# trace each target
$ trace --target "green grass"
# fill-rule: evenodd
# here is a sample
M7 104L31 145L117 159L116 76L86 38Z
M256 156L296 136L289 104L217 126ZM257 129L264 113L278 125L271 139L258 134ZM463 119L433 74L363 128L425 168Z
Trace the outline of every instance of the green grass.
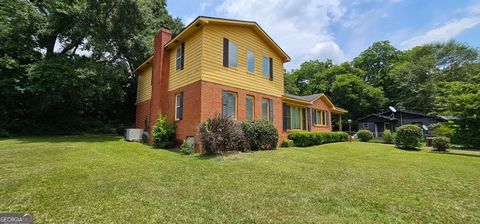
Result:
M241 154L224 157L210 157L184 156L173 151L155 150L141 144L124 142L119 137L94 135L64 137L38 137L0 140L0 212L32 212L37 223L126 223L162 222L205 223L279 223L370 223L374 222L395 223L480 223L480 157L434 153L422 151L402 151L385 144L363 143L338 143L306 148L292 148Z

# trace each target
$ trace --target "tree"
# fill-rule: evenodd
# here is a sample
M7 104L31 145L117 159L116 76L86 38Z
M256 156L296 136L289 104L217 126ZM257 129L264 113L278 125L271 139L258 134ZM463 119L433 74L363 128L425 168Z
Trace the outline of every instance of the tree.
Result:
M467 45L463 43L460 43L453 40L444 43L438 43L425 46L430 46L434 49L434 53L436 60L436 66L440 71L436 79L438 81L468 81L475 76L479 77L478 76L478 71L479 54L478 50ZM467 73L469 69L474 69L475 66L477 70L476 74Z
M66 131L98 128L110 123L131 123L134 111L135 89L135 79L130 72L152 54L153 34L162 27L166 27L178 33L183 25L179 19L171 17L166 10L165 0L139 0L100 1L88 0L70 1L66 0L48 1L36 1L4 0L0 9L0 41L7 44L0 45L0 70L2 74L0 78L0 96L5 102L0 108L0 128L15 132L46 131Z
M453 41L445 43L427 44L413 48L404 52L402 61L397 62L391 70L389 75L393 80L393 84L388 88L384 90L392 94L386 94L390 101L389 103L396 106L427 113L435 112L434 102L436 95L436 89L439 83L443 82L462 81L466 82L478 80L480 68L478 61L478 50L470 47L464 44Z
M367 115L367 114L377 112L383 110L387 99L385 97L383 91L379 88L374 87L353 74L344 74L336 76L335 82L332 84L332 88L330 96L335 105L346 109L349 111L346 115L345 119L351 118L355 122L357 118Z
M438 93L435 99L435 104L438 110L437 114L456 117L454 123L456 124L455 141L466 145L467 146L476 147L480 146L480 117L479 113L480 109L480 83L468 83L455 81L457 82L443 82L439 84Z
M433 54L434 50L432 46L419 46L405 52L403 61L396 64L390 71L390 76L394 80L394 84L389 87L390 92L396 93L389 96L389 103L393 106L425 113L430 113L433 109L433 101L435 90L434 78L438 70L436 67L436 60Z
M389 41L374 42L369 48L364 51L357 57L352 62L354 67L361 69L366 72L360 77L365 81L376 87L382 87L386 92L388 97L392 94L388 90L393 83L393 79L389 76L389 72L395 63L401 61L402 57L402 52L391 45Z
M301 68L285 75L285 89L287 93L302 95L307 95L319 93L323 93L330 94L333 82L335 82L337 75L346 74L354 74L358 76L363 75L363 71L357 68L352 67L350 63L346 62L340 65L334 65L330 59L324 62L316 60L314 61L309 61L302 63Z
M297 77L295 73L284 73L284 84L285 92L287 93L299 95L300 90L297 86L296 81L297 83Z
M328 68L333 65L332 60L327 60L326 62L322 62L318 60L313 60L311 61L307 61L301 64L299 69L295 70L290 73L286 73L285 78L286 85L286 89L287 93L303 95L308 95L327 91L328 87L322 82L315 82L315 76Z

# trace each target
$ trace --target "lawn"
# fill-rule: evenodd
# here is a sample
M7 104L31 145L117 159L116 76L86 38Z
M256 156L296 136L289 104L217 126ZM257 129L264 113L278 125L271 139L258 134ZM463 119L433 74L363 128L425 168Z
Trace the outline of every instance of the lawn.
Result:
M156 150L144 145L126 142L115 136L87 135L66 137L37 137L0 140L0 212L27 212L34 215L36 223L93 223L155 222L214 223L224 222L233 223L357 223L361 222L408 223L480 223L480 157L474 156L432 153L424 151L401 151L389 145L370 143L338 143L306 148L292 148L241 154L225 157L208 157L186 156L168 150Z

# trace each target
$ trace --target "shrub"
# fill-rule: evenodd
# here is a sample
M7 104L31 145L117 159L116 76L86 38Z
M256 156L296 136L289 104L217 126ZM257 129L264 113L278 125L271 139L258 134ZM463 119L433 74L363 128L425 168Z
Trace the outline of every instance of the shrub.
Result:
M194 144L192 142L187 139L185 139L180 147L180 152L186 155L189 155L194 153Z
M455 132L455 130L447 123L443 123L435 126L431 132L431 135L435 137L439 137L443 136L444 137L451 138L454 136Z
M317 145L334 142L338 142L347 141L349 136L347 133L343 132L296 132L288 134L288 139L293 140L295 146L303 147Z
M383 137L383 142L388 144L392 144L394 143L395 133L394 135L391 131L387 130L385 132L384 130Z
M373 139L373 133L371 131L367 130L359 130L357 133L357 135L360 141L365 142L367 142Z
M170 122L168 122L166 116L160 115L159 116L159 117L153 128L153 146L156 148L165 148L173 146L175 143L175 128L176 128L174 124Z
M10 137L10 133L8 132L4 129L0 128L0 138L3 138Z
M289 139L286 139L282 141L280 145L282 147L286 148L293 147L295 146L294 141Z
M255 121L245 120L241 125L242 130L245 137L249 145L251 150L267 150L276 148L279 136L278 137L278 132L274 125L270 122L266 120L253 120Z
M415 149L415 148L420 146L420 144L422 137L422 132L421 128L416 125L408 124L410 125L404 125L402 126L397 129L397 133L395 139L395 145L400 148L407 149Z
M446 151L449 147L450 139L442 136L443 137L437 137L433 138L432 143L432 147L433 145L434 150L439 151Z
M242 131L239 123L232 119L228 117L218 115L212 118L209 118L200 124L198 128L199 132L200 139L204 150L206 154L212 154L221 153L229 151L246 151L249 149L244 135Z

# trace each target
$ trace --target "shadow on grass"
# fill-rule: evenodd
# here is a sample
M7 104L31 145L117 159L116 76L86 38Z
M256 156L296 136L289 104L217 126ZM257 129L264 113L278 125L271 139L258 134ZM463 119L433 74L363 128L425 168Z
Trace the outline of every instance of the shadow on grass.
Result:
M396 149L399 149L403 151L412 152L419 152L423 150L420 148L402 148L394 146Z
M253 153L254 151L243 152L235 151L233 152L228 152L221 154L199 154L195 155L196 158L200 160L204 160L221 159L237 159L242 157L243 156Z
M221 155L209 154L199 154L194 156L196 157L196 158L200 160L210 160L215 159L221 157Z
M106 142L119 141L123 136L104 134L81 134L79 135L68 135L46 136L24 136L5 139L0 139L0 141L9 140L14 140L18 141L22 144L35 143L76 143L74 142L83 143L91 143Z
M440 154L445 155L451 155L460 156L475 157L479 157L480 159L480 154L472 154L456 152L451 152L455 150L451 150L449 151L444 152L438 151L431 151L430 153Z

